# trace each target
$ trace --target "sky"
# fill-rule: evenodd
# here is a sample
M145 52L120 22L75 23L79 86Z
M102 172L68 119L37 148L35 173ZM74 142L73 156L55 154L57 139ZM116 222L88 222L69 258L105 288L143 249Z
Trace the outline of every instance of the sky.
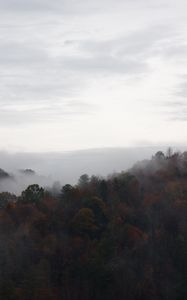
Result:
M187 6L186 0L55 0L0 0L0 137L0 150L16 152L47 152L109 147L133 147L163 145L187 145L187 140L187 69L187 20L186 16Z

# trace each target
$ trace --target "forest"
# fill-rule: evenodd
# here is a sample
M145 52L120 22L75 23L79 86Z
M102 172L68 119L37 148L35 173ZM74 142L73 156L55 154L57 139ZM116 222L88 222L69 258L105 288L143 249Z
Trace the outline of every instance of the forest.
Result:
M151 159L136 163L130 170L110 175L105 177L82 175L76 185L67 184L62 187L60 193L53 190L47 190L36 183L27 187L19 196L11 194L7 191L0 193L0 300L7 300L130 300L182 300L187 299L187 152L182 153L178 152L174 153L170 150L165 153L159 151Z

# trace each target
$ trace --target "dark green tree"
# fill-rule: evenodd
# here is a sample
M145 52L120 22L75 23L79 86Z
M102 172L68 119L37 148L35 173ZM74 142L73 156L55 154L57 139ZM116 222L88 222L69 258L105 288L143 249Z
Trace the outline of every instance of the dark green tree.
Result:
M37 184L33 184L33 185L28 186L26 190L22 192L21 199L23 201L26 203L32 203L36 204L41 203L39 202L43 199L44 195L44 189Z

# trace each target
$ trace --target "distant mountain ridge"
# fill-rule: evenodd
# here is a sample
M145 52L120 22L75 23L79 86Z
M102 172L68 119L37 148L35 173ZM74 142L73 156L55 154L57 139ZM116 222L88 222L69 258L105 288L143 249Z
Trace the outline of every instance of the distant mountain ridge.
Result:
M12 176L7 172L3 169L0 168L0 180L7 179L9 178L9 180Z

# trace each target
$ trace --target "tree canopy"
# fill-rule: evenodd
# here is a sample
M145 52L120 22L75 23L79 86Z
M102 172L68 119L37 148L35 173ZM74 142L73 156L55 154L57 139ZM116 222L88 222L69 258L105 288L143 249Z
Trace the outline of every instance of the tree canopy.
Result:
M182 300L187 299L187 176L187 158L186 153L176 153L170 152L166 155L159 151L149 160L140 162L127 172L112 175L107 178L83 175L77 185L66 184L61 189L61 193L57 194L53 187L50 192L36 184L31 185L18 197L9 193L0 193L0 299L25 300L39 299L44 300L106 300L120 299L137 300Z

